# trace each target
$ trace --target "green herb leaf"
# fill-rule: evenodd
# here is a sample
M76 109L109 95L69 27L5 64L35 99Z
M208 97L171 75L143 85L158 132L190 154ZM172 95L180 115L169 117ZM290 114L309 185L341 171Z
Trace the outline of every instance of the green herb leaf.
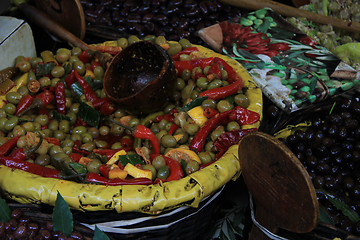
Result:
M94 127L98 127L100 120L100 113L93 108L87 104L82 102L81 104L80 102L79 110L77 116L85 122Z
M54 231L58 231L62 232L65 236L70 236L70 235L73 231L73 219L72 214L67 204L59 192L58 191L52 216L53 226Z
M69 162L69 164L78 174L83 175L81 174L86 174L87 172L87 168L83 165L79 163L75 162Z
M70 117L64 115L59 113L56 111L52 111L52 114L55 119L59 121L63 120L67 120L67 121L71 122L71 121Z
M203 101L207 99L209 97L205 96L202 96L204 97L198 97L188 103L183 107L178 110L181 111L185 111L185 112L190 110L191 109L201 105Z
M36 76L41 76L45 75L50 74L52 70L55 66L55 63L53 62L48 62L50 63L42 64L38 64L36 68Z
M320 207L319 211L320 209L319 221L329 224L333 226L334 226L334 223L331 217L327 211L322 207Z
M9 207L4 199L0 198L0 221L2 222L6 222L10 220L11 218L11 211Z
M76 82L72 84L71 87L72 89L79 98L83 93L83 91L79 82Z
M145 164L144 160L138 155L136 154L127 154L125 155L120 155L119 158L120 163L124 166L125 166L129 163L135 166L136 164L140 164L141 165Z
M95 228L93 240L110 240L110 238L103 232L96 226L98 225L95 225Z

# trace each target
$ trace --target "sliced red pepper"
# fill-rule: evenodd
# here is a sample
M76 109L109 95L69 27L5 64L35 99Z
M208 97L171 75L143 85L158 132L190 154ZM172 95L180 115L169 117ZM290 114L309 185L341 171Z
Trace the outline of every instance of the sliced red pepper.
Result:
M104 164L100 166L99 169L101 175L107 178L109 177L110 166L108 164Z
M77 80L79 82L85 96L86 100L90 102L94 102L98 101L98 98L95 92L91 87L89 83L79 75L77 71L74 72L74 73Z
M80 55L77 57L85 64L90 62L92 58L92 55L89 50L84 50L86 51L82 51Z
M158 154L151 154L150 158L152 162L152 160L156 157L158 156L162 156L164 159L169 169L169 175L166 180L162 180L160 181L167 182L177 180L178 180L184 177L184 173L182 169L181 164L177 161L171 158ZM157 183L161 180L160 179L156 179L154 183L156 184Z
M150 142L152 146L152 153L157 154L161 153L160 152L160 144L158 139L154 133L148 128L143 125L137 125L135 130L133 132L133 136L136 138L144 139L148 139Z
M206 140L206 139L213 129L217 126L221 124L225 124L229 122L229 117L232 112L234 112L234 110L229 110L224 112L223 112L206 121L205 123L195 135L190 143L189 148L198 152L201 152L205 144Z
M174 133L179 127L177 124L173 123L170 128L168 132L168 135L173 135Z
M10 158L18 160L23 160L24 162L27 158L27 154L25 153L23 148L16 148L16 149L12 151L9 155Z
M191 60L185 61L176 61L174 62L177 72L178 76L181 76L182 72L187 69L188 70L192 71L195 67L199 67L203 69L204 68L209 65L214 61L214 58L212 57L208 58L203 58Z
M240 90L241 90L243 85L242 80L239 76L238 79L238 80L233 83L229 85L224 86L219 88L215 88L204 91L199 94L199 97L207 97L214 100L222 99L235 94Z
M65 87L63 83L59 82L58 82L55 87L55 93L56 101L57 111L61 114L65 115L66 111L66 102L65 91Z
M76 82L77 80L75 76L75 72L77 71L73 70L72 70L65 79L65 84L66 82L67 88L69 88L70 89L72 84Z
M36 96L34 100L36 99L40 99L41 101L41 107L43 108L50 104L55 97L53 93L52 92L48 90L45 90L43 91L37 95Z
M178 61L180 60L180 56L184 54L188 55L193 52L195 51L199 51L197 47L189 47L185 49L176 54L171 56L171 57L173 60L174 61Z
M134 145L134 141L133 138L127 137L122 137L120 141L121 145L123 149L123 150L128 151L132 150Z
M109 159L117 152L121 150L122 149L94 149L93 152L99 154L99 155L103 155L107 157Z
M94 173L88 173L86 180L88 182L94 183L98 183L109 186L129 185L150 185L153 183L152 180L151 180L147 178L143 178L123 179L109 179L102 176L98 174Z
M60 146L60 140L57 138L48 137L44 137L44 138L48 143L53 144L59 146Z
M49 168L33 163L26 161L15 159L10 157L6 157L2 156L1 158L0 156L0 162L7 167L19 169L30 173L49 178L58 178L60 171L56 169Z
M229 65L226 61L221 58L217 57L215 57L214 62L222 66L225 71L227 72L228 78L227 80L230 84L240 79L241 79L237 73L233 68L233 67Z
M21 98L20 102L17 104L17 108L15 114L16 116L23 112L26 109L31 106L34 100L34 97L33 97L28 94L26 95L25 96Z
M72 153L69 155L72 160L72 161L76 162L80 162L79 161L83 156L83 155L76 153Z
M20 137L21 136L15 136L13 137L6 142L0 146L0 156L3 156L7 154L11 151L17 146L17 142Z
M240 106L236 106L234 109L234 110L233 114L230 115L230 119L232 120L236 120L240 125L248 125L253 124L259 121L260 119L260 114L256 112L249 110Z
M103 115L108 116L112 114L116 109L115 105L110 101L105 102L102 106L101 104L100 111Z
M110 100L109 98L105 97L101 98L98 98L96 101L92 102L93 107L97 109L101 107L101 106L107 102L111 101Z
M205 109L203 115L204 113L204 116L208 118L212 118L214 116L219 113L219 111L215 109L213 109L209 107Z
M100 62L96 61L97 60L92 60L91 63L91 70L94 71L94 70L97 66L101 66Z
M164 115L160 115L156 116L154 121L157 122L159 122L163 119L168 120L166 121L173 122L174 120L174 116L171 114L162 114Z
M221 79L221 70L219 64L218 64L214 62L210 67L208 73L209 74L215 74L215 76L219 79Z

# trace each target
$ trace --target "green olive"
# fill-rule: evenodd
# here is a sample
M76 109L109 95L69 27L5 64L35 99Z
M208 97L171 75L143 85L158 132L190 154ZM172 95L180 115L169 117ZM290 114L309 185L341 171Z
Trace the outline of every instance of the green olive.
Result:
M184 129L186 132L187 133L191 136L193 136L198 132L199 128L199 126L195 123L188 123L184 125Z
M128 42L129 46L130 45L136 42L139 42L141 40L135 35L131 35L130 37L129 35Z
M21 86L17 91L21 96L25 96L26 95L29 93L28 88L25 86Z
M53 78L52 77L50 86L55 87L60 80L60 78Z
M42 129L44 130L40 130L42 131L40 132L43 136L44 137L53 137L53 131L49 129Z
M67 163L70 161L69 158L69 157L66 153L62 152L59 152L55 153L49 156L51 156L51 162L54 163L55 167L57 164L57 162L64 161Z
M175 147L177 144L177 142L175 138L173 137L175 136L169 135L164 135L161 139L161 143L164 147L168 148L166 147Z
M111 149L121 149L122 147L122 146L121 142L116 142L111 145Z
M16 105L19 103L22 97L22 95L17 92L10 92L6 94L6 99L8 102L13 104Z
M0 111L0 118L8 117L7 116L7 115L4 109L1 108Z
M51 86L51 79L49 77L45 76L42 77L38 80L40 84L41 88Z
M185 80L186 81L188 81L191 77L191 71L189 69L185 69L181 74L181 78Z
M194 160L189 160L186 164L185 171L186 175L189 175L193 173L194 172L198 171L200 167L198 162Z
M78 113L80 105L80 103L73 103L69 109L69 112L72 112L76 114Z
M82 53L82 49L78 47L73 47L71 51L71 54L74 56L78 56Z
M22 61L15 65L19 68L20 71L26 73L24 72L29 72L31 68L31 65L29 61L23 60L25 61Z
M35 131L40 131L41 129L41 125L37 122L33 122L34 130Z
M163 36L157 36L155 40L155 43L159 45L162 45L167 43L167 41L165 37Z
M96 146L95 146L94 142L89 142L82 144L80 148L80 149L85 150L90 152L94 150L92 149L95 149Z
M50 148L49 146L48 153L51 157L52 156L58 153L62 153L63 151L62 147L61 147L57 145L52 145Z
M82 139L80 134L74 133L70 135L70 139L75 142L76 141L81 141Z
M176 90L180 90L179 91L183 89L186 85L185 81L181 78L177 78L176 85Z
M222 126L217 127L215 130L213 130L210 136L212 141L215 141L218 137L224 133L225 133L224 127Z
M123 134L125 129L122 127L116 124L112 124L110 130L110 132L114 135L118 136Z
M216 102L212 99L205 99L202 103L202 105L201 105L203 109L209 108L216 109Z
M65 139L66 138L66 134L62 131L58 130L55 130L53 133L53 137L59 139L61 141Z
M182 46L177 42L173 42L175 43L170 43L169 45L169 49L167 51L170 56L174 55L178 53L182 50Z
M56 55L55 57L58 62L63 63L69 60L69 59L71 55L71 51L69 49L63 48L61 48L57 50Z
M218 88L222 86L222 81L220 79L216 79L212 81L208 84L208 88L206 89L211 89Z
M22 136L18 139L16 147L17 146L19 148L25 148L23 147L27 146L27 138L24 136Z
M35 159L34 163L36 163L38 165L42 166L46 166L50 164L51 162L50 156L47 154L39 154Z
M192 70L191 75L194 80L196 77L196 75L201 74L203 74L203 72L201 68L202 67L194 67Z
M166 129L165 128L168 123L169 122L165 119L162 119L158 124L160 130Z
M14 116L10 117L5 123L5 126L4 127L7 132L9 132L18 124L19 120L20 119L16 116Z
M67 116L70 120L70 123L73 124L75 123L77 119L77 115L75 113L71 112L70 112L66 114L66 118Z
M167 134L167 131L165 130L160 130L160 132L156 134L156 135L159 140L160 142L160 140L163 136Z
M11 103L8 103L4 105L3 108L7 114L14 115L16 111L16 107L15 105Z
M100 133L99 134L99 129L98 129L94 127L91 127L87 129L87 132L94 138L95 138L99 137Z
M72 131L73 135L75 133L81 134L80 135L87 132L87 130L85 126L77 126L73 128Z
M73 141L70 139L65 139L65 140L61 142L61 146L64 147L68 146L69 147L73 147L74 145L74 141Z
M163 180L167 179L170 174L170 172L168 166L166 166L166 165L158 169L157 174L157 178L161 179L165 179Z
M189 137L188 133L185 132L182 128L178 128L175 132L174 135L183 135L180 139L179 141L178 139L178 144L185 144L187 141Z
M65 120L61 120L59 123L59 130L64 132L65 133L69 133L71 129L70 123L69 121L64 119Z
M6 117L2 117L1 119L0 117L0 131L5 131L5 125L8 119Z
M234 121L229 122L226 126L226 130L228 131L237 130L241 128L238 122Z
M105 140L101 140L95 139L94 142L97 148L105 148L107 146L107 142Z
M183 38L179 40L179 44L181 45L182 49L185 49L192 46L191 42L187 39Z
M199 77L196 81L197 88L198 87L202 90L208 89L207 88L209 83L207 78L205 77Z
M82 142L84 143L88 143L93 142L93 138L92 135L86 132L81 134L80 134L82 138Z
M126 48L128 45L129 44L127 39L125 38L119 38L117 41L117 45L121 47L122 48Z
M48 129L54 130L52 131L58 130L59 124L58 120L56 119L51 119L48 124Z
M139 123L140 125L140 119L138 118L133 118L129 121L128 125L129 123L129 127L134 127L138 125Z
M244 108L245 108L249 107L250 103L249 98L244 94L237 94L234 98L234 100L235 104Z
M110 130L110 128L108 126L104 125L103 127L102 125L99 129L99 132L101 136L104 136L109 134Z
M80 61L75 61L73 64L73 69L77 71L81 76L84 75L86 70L85 65L82 61L78 60Z
M88 163L86 167L88 172L90 172L98 174L100 173L99 167L102 165L101 161L97 159L93 159L92 161Z
M202 164L205 164L213 161L215 159L213 159L211 154L208 152L200 152L198 155L200 159Z
M155 35L147 35L142 39L145 41L155 41L156 37Z
M152 165L156 168L154 169L159 169L164 166L166 166L166 162L164 158L165 157L159 156L155 157L152 161Z
M25 129L21 126L19 125L17 125L13 128L12 133L13 131L13 136L24 136L26 133Z
M125 111L121 109L117 109L114 113L114 117L116 118L120 118L126 115L126 112Z
M157 172L156 168L152 165L150 164L145 164L147 165L143 165L142 168L142 169L151 171L152 173L152 180L154 180L156 178Z
M44 114L39 114L41 115L37 115L34 120L34 122L36 122L40 124L42 126L44 126L48 124L49 120L49 119L48 115Z
M225 70L221 70L221 80L227 80L228 78L228 72Z
M101 66L96 66L93 71L93 72L96 78L97 77L102 78L104 75L104 68Z
M37 66L36 65L40 64L38 63L43 63L43 62L42 58L38 57L32 57L29 61L31 65L33 68Z
M233 104L231 104L228 100L224 99L222 100L220 100L217 104L217 108L219 112L224 112L230 110L234 108Z
M68 155L70 155L72 152L72 147L66 146L64 148L63 146L63 151Z
M210 141L206 143L204 149L206 150L204 151L211 152L213 150L214 146L213 145L213 141Z

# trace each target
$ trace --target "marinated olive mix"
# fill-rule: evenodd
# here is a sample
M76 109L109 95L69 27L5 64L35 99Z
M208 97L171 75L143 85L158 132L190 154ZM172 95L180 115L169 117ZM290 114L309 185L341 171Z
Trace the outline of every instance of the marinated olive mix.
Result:
M206 1L182 0L169 1L165 0L149 0L145 1L125 0L106 0L101 2L92 0L80 0L85 13L85 17L89 28L95 27L101 27L102 30L107 27L117 30L122 33L133 34L142 37L151 34L164 36L169 40L177 41L183 38L187 38L194 43L202 43L200 38L196 36L196 31L200 29L214 24L240 15L240 9L222 3L216 0Z
M41 57L31 58L17 57L16 66L22 74L17 80L17 90L9 91L4 98L0 110L0 157L0 162L6 166L19 168L44 177L59 178L78 182L97 183L108 185L131 184L141 184L146 185L163 181L177 180L198 170L219 159L225 151L245 134L258 129L242 129L242 125L250 125L259 121L260 117L259 113L248 110L250 104L247 89L242 87L243 81L234 69L224 60L218 57L204 57L202 53L186 39L182 39L178 42L168 41L162 36L147 35L143 40L155 42L164 48L173 60L177 73L176 87L167 106L160 111L144 115L131 115L113 104L106 95L102 84L105 70L90 51L82 51L78 48L69 49L61 48L54 53L50 51L41 52ZM141 40L134 35L127 38L121 38L114 42L118 46L93 46L109 54L114 54L127 46ZM32 66L27 68L25 62Z
M328 199L328 194L345 203L354 211L360 213L360 127L359 123L360 111L360 104L358 96L351 99L343 98L337 98L332 107L313 114L311 118L311 126L303 130L296 130L293 135L286 138L285 142L303 164L309 173L317 192L319 202L324 206L332 217L333 222L336 226L359 236L360 232L360 221L353 222L331 203Z
M41 239L64 240L68 239L75 240L79 240L88 239L79 232L75 231L68 237L67 237L59 231L53 231L53 225L51 221L45 222L39 222L35 221L29 217L24 215L24 214L20 208L17 208L12 211L11 218L8 222L0 222L0 239Z

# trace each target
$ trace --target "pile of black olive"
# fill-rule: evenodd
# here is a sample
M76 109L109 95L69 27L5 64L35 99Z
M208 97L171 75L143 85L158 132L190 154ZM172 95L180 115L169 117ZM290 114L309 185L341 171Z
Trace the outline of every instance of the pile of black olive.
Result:
M53 231L53 225L51 220L47 221L36 221L24 214L23 209L19 208L15 208L11 214L11 219L6 222L0 222L0 239L5 239L9 240L18 239L25 240L25 239L48 240L81 240L88 239L82 233L75 231L69 236L67 237L59 231Z
M355 212L360 213L360 123L360 103L355 94L352 98L339 98L327 107L311 114L310 120L312 125L305 130L296 130L293 134L283 140L303 164L307 170L311 178L316 190L322 190L317 192L317 196L320 204L326 208L333 221L335 226L356 235L360 235L360 222L353 222L325 198L324 192L325 192L344 202Z
M205 1L185 0L147 0L143 1L129 0L104 0L100 1L94 0L81 0L81 4L84 10L86 21L88 27L103 26L114 29L114 30L143 37L147 35L165 36L167 40L176 41L183 38L186 38L195 44L203 43L199 37L195 34L197 30L240 15L240 8L233 7L216 0Z

